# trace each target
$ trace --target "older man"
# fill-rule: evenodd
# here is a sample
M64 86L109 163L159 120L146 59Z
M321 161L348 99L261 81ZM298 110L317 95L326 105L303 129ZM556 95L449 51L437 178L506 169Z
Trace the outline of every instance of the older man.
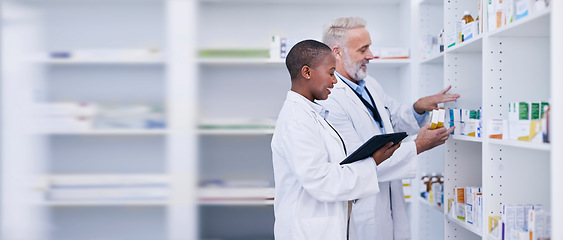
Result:
M380 193L354 201L350 226L350 239L376 239L387 240L410 239L410 226L405 206L401 179L415 177L417 165L416 156L421 153L442 144L447 140L453 128L448 129L442 128L435 130L429 130L427 126L420 128L425 119L426 112L437 108L437 104L455 100L460 96L456 94L446 94L448 88L435 95L419 99L412 105L401 104L388 96L378 82L367 75L367 63L374 58L370 50L371 40L369 33L365 28L366 22L360 18L338 18L327 25L323 33L323 42L330 47L336 59L336 75L339 81L334 86L332 93L326 101L318 102L330 112L327 119L342 136L351 153L374 135L404 131L411 135L418 134L417 138L413 141L403 143L393 156L377 167L378 179L394 179L393 181L379 182Z

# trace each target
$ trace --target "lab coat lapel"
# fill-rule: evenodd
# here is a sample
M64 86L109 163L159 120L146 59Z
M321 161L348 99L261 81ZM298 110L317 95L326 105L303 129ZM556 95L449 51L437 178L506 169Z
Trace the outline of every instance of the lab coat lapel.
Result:
M349 86L341 79L340 79L337 74L336 76L338 79L337 85L335 85L335 88L340 88L344 90L347 97L352 100L352 101L358 108L363 110L372 120L375 125L375 121L368 110L364 105L363 103Z
M343 144L340 139L339 135L331 128L328 123L315 109L311 107L307 101L303 98L292 98L292 100L298 102L298 103L303 105L305 108L309 109L310 113L323 128L323 129L331 135L335 140L341 148L342 149L342 153L344 153L344 148Z
M318 114L315 114L317 120L323 127L335 140L340 146L344 153L344 147L340 137L337 133L336 130L329 126L327 121ZM329 113L330 115L330 112Z

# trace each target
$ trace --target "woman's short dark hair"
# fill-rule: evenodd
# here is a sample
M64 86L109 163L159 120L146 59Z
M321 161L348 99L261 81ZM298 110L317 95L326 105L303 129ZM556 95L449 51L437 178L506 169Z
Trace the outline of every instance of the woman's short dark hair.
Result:
M331 53L331 49L325 44L321 42L314 40L303 40L292 47L288 54L286 58L286 66L290 74L292 80L297 78L300 73L303 66L308 66L312 68L316 67L317 65L327 53Z

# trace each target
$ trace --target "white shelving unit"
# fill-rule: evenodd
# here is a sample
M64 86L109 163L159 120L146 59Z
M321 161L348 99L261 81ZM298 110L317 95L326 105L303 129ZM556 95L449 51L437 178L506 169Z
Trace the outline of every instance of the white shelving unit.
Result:
M2 93L3 129L11 129L2 133L2 186L0 239L197 239L196 215L196 164L197 148L195 130L195 92L192 82L196 83L195 40L197 1L27 1L3 1L2 6L2 69L11 69L2 73L3 84ZM160 105L165 109L166 129L129 129L73 131L48 130L43 132L31 132L26 124L34 115L29 110L34 103L48 103L61 101ZM159 175L170 179L168 186L171 194L166 199L112 200L95 199L80 201L47 201L44 191L37 190L34 179L58 174L88 175L95 174L110 174L120 176L135 174ZM164 52L163 57L37 59L53 51L74 49L102 50L141 49L158 49Z
M456 102L446 104L445 108L483 109L483 127L491 119L507 119L507 103L514 101L550 101L554 117L562 115L556 108L563 103L554 90L559 81L561 60L561 31L556 26L556 19L561 20L563 13L563 4L551 2L551 7L497 29L484 33L471 40L447 49L442 53L417 61L413 67L419 78L412 80L421 87L419 96L425 96L425 86L436 83L440 87L452 85L452 92L462 95ZM444 191L444 202L453 197L452 189L456 187L473 186L481 186L484 198L482 228L477 229L472 225L442 213L443 225L423 223L432 219L424 214L424 208L420 210L416 221L416 239L494 239L486 232L488 216L501 215L502 204L541 204L551 212L552 224L561 223L561 190L554 186L562 179L556 176L561 170L561 152L554 146L563 133L560 129L551 128L552 143L537 143L508 140L491 139L486 137L486 127L482 138L463 136L451 136L445 145L443 161L436 158L436 162L442 162L445 176ZM453 30L455 21L460 20L464 10L469 10L474 17L478 7L478 0L471 1L418 1L412 5L415 10L420 36L440 33L435 28L445 28L446 35ZM423 162L420 166L419 172L428 172L428 169L440 169L430 163ZM562 235L558 227L552 227L551 239L559 239ZM436 237L430 234L443 231L443 236ZM421 205L429 205L422 198ZM527 193L521 194L524 188Z

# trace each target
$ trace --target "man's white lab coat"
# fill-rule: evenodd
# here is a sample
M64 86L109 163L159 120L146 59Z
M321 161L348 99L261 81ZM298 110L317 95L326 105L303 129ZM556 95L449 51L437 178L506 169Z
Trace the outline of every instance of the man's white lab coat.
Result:
M346 156L341 140L337 134L319 113L326 113L322 106L312 102L295 92L289 91L278 118L271 145L273 154L273 163L275 179L275 198L274 202L275 222L274 230L275 238L281 240L295 239L304 240L345 240L347 223L347 201L374 195L379 191L376 165L373 159L360 161L342 166L338 165Z
M417 165L417 153L416 146L413 141L403 142L400 148L396 150L390 158L377 167L380 191L378 194L359 199L355 203L352 208L351 239L390 240L397 240L410 239L410 225L405 204L401 179L415 177ZM370 113L355 93L342 79L339 78L327 100L318 102L330 111L327 119L340 134L348 148L348 155L373 136L381 134L380 130ZM371 94L381 116L384 129L388 133L404 131L411 135L418 134L419 126L413 114L412 105L405 105L395 101L387 95L375 79L368 77L365 81L367 89Z

